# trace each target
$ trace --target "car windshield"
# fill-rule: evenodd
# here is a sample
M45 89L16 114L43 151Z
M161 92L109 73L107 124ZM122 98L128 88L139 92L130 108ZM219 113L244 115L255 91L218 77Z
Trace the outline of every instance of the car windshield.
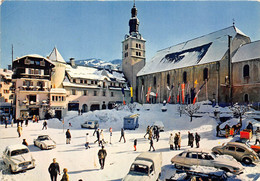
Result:
M47 136L41 136L37 138L41 141L48 140L49 140L49 137Z
M138 172L144 174L148 175L148 166L144 165L141 165L133 164L130 169L130 171Z
M11 152L11 156L14 156L26 153L30 152L29 151L28 149L18 149L20 150L15 150Z

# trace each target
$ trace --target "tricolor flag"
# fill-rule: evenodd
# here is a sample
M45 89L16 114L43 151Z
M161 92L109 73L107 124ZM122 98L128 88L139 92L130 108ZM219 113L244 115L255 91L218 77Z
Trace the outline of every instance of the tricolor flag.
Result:
M203 87L206 83L206 81L203 82L205 83L203 83L198 91L195 96L193 100L193 106L196 102L196 98L197 99L199 93Z

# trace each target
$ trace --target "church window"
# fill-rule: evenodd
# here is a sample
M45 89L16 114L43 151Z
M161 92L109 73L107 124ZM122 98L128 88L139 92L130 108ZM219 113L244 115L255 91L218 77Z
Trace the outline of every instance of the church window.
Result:
M243 68L243 77L246 78L244 77L249 77L249 65L245 65Z
M141 56L141 52L139 52L139 56Z
M72 95L76 95L76 90L74 89L70 90L72 91Z
M138 56L138 52L136 52L136 56Z
M141 44L139 44L139 48L141 49Z
M83 95L86 96L88 95L88 91L87 90L83 90Z
M186 83L187 83L187 72L185 72L187 71L183 72L183 82Z
M171 75L167 74L167 84L169 87L170 83L170 76Z
M153 84L156 88L156 77L154 77L153 80Z
M206 79L208 80L208 68L204 68L203 73L203 80L207 80Z
M128 44L125 45L125 50L129 49L128 48Z
M249 102L249 98L248 94L245 94L244 97L244 102L248 103Z
M136 43L136 48L138 48L138 43Z

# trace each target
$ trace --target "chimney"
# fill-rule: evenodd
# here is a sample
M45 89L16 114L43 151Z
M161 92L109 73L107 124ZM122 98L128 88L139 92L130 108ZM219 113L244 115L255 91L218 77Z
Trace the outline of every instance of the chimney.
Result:
M75 58L70 58L70 63L73 68L75 67Z

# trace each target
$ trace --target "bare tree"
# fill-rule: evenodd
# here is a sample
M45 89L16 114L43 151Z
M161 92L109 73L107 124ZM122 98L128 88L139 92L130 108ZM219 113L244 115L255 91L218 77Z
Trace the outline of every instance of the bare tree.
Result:
M234 117L240 118L240 123L242 127L242 117L245 113L245 112L249 110L249 107L248 106L240 105L237 103L235 103L233 107L229 108L233 111Z
M184 113L190 117L190 122L192 122L192 120L194 113L196 113L199 108L200 108L199 104L196 104L192 105L194 104L191 104L187 105L184 109Z

